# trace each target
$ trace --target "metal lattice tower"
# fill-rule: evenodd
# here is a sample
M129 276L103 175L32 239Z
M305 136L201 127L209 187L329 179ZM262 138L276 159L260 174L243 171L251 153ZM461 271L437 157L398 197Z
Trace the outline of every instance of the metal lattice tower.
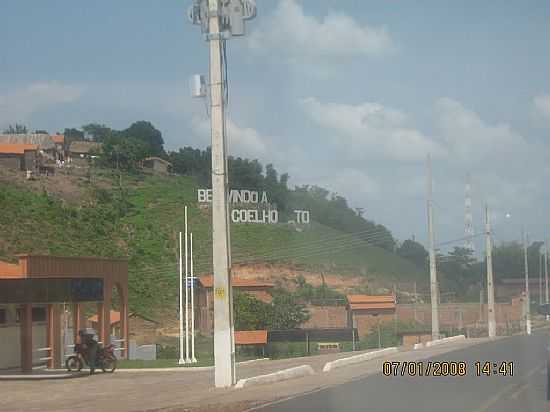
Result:
M473 220L472 210L471 187L471 181L470 174L468 174L466 183L465 192L465 244L465 248L475 252L475 248L473 240L474 233Z

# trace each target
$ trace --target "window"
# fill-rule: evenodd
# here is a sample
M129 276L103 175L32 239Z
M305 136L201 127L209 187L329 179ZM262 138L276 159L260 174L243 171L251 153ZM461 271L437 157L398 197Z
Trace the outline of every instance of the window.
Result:
M42 307L33 307L32 310L32 321L35 322L42 322L46 321L46 309ZM22 314L22 309L18 308L16 312L16 321L18 324L21 320Z

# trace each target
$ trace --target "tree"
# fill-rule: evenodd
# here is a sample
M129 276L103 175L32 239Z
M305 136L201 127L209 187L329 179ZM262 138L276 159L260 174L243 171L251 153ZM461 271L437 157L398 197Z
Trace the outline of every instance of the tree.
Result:
M84 132L75 128L65 128L63 133L66 141L75 141L84 140Z
M96 123L91 123L86 125L82 126L82 130L84 131L84 136L90 138L94 141L98 142L102 142L104 141L113 135L113 130L110 128L104 125Z
M37 130L36 129L35 134L50 134L45 130Z
M275 289L272 293L273 297L272 306L272 312L268 322L269 329L274 330L294 329L309 319L310 315L305 306L297 301L293 294L284 289Z
M235 329L240 331L245 330L263 330L267 328L269 318L273 308L268 304L261 301L246 293L243 293L236 291L233 298L235 322Z
M425 269L427 266L428 252L423 245L416 241L411 239L407 239L398 247L396 251L398 255L413 262L418 268Z
M164 142L161 132L154 127L149 121L138 121L133 123L130 127L120 132L120 136L122 137L134 139L142 143L147 149L150 156L159 156L165 153L163 148Z
M28 132L28 130L26 126L19 124L16 123L15 126L9 125L7 129L4 130L4 133L7 134L27 134Z

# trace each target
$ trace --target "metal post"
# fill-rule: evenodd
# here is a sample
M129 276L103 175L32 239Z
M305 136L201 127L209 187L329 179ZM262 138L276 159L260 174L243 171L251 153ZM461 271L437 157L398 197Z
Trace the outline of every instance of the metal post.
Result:
M235 384L235 371L234 367L235 357L233 336L232 301L229 249L230 238L228 216L229 212L228 207L226 164L227 163L224 121L224 86L222 76L222 59L221 50L222 42L220 28L220 9L218 0L208 0L210 63L211 134L212 156L212 215L213 249L214 295L214 339L215 387L228 387Z
M435 245L433 225L432 175L431 157L428 155L428 202L427 200L428 218L429 244L430 278L430 291L432 315L432 339L435 340L439 339L439 331L438 298L437 271L436 266Z
M541 254L539 249L539 305L542 305L542 252Z
M189 290L188 285L189 273L188 264L189 260L188 255L188 226L187 205L185 208L185 242L184 240L185 248L185 310L185 340L186 344L185 353L185 363L190 363L191 361L189 355Z
M544 262L545 282L545 303L548 304L549 302L549 289L548 268L548 252L547 243L545 239L544 246ZM550 315L547 315L546 318L547 321L550 320Z
M490 219L487 205L485 209L486 231L486 250L487 272L488 314L488 332L489 338L494 338L496 334L495 305L494 298L493 271L492 258L492 251L491 232Z
M195 280L194 273L193 245L193 234L191 231L190 236L190 256L191 284L190 288L191 290L190 295L191 293L191 362L196 364L197 360L195 354L195 325L194 302L194 284Z
M184 341L183 318L184 313L183 310L183 260L182 253L183 255L182 244L182 232L179 232L179 358L178 362L180 365L185 363L185 360L183 356L184 350Z
M527 245L528 239L528 235L523 231L524 260L525 280L525 288L526 304L525 309L526 331L527 335L531 335L530 303L529 280L528 253L528 249Z

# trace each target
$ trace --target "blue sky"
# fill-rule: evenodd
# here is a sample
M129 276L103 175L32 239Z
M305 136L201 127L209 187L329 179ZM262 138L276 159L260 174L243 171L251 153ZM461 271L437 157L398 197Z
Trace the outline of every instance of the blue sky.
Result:
M550 92L550 4L546 1L500 2L453 1L397 2L364 1L258 0L258 18L248 23L248 37L230 40L228 51L230 87L230 153L257 158L291 174L293 184L320 184L347 197L352 206L364 207L368 217L386 225L402 240L413 234L423 242L426 237L425 196L425 154L432 152L434 161L437 236L441 241L462 236L465 173L471 172L476 230L481 230L482 203L488 201L492 209L497 240L516 238L523 223L535 238L550 237L550 219L547 214L550 198L545 182L549 176ZM205 147L208 143L208 122L202 101L189 98L188 78L194 73L207 73L207 47L198 27L188 23L186 13L190 0L75 1L51 0L47 2L3 0L0 42L0 128L16 121L53 132L91 122L102 122L114 128L124 128L137 119L151 120L163 133L168 150L187 145Z

